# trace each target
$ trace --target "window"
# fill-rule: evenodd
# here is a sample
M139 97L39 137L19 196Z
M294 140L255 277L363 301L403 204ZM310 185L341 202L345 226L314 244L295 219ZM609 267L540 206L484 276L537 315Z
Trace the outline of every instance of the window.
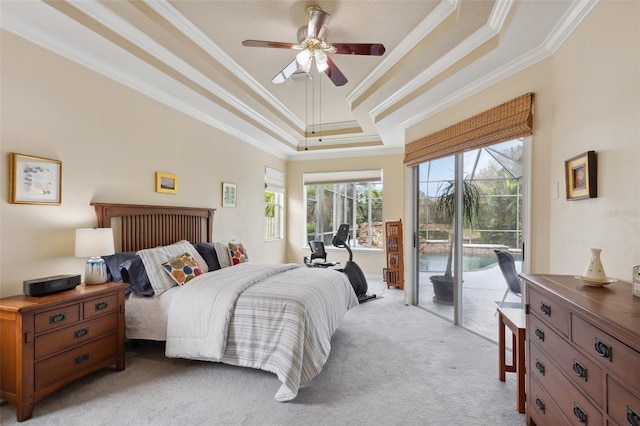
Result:
M284 186L284 173L268 167L266 167L265 172L265 240L283 239L282 227L283 222Z
M372 171L317 173L304 173L306 205L306 239L305 244L312 240L322 241L327 245L331 245L333 237L342 223L350 224L350 233L349 246L356 247L383 248L384 226L382 218L382 210L383 190L381 169Z

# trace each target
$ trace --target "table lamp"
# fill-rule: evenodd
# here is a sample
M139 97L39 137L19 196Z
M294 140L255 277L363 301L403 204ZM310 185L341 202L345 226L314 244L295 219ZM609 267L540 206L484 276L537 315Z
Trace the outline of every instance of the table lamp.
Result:
M90 228L88 229L76 229L75 252L75 257L89 257L85 270L85 284L99 284L107 281L107 271L106 262L99 256L115 254L113 232L111 228Z

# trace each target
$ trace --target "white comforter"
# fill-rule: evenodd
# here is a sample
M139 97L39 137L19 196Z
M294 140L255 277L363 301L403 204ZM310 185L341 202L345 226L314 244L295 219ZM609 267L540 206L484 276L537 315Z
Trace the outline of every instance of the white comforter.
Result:
M331 338L348 309L358 304L346 275L333 270L313 268L300 268L298 264L268 265L245 263L202 275L192 280L173 296L169 309L166 345L166 356L222 362L274 372L282 384L275 397L278 401L287 401L296 397L300 385L308 382L320 372L329 355Z

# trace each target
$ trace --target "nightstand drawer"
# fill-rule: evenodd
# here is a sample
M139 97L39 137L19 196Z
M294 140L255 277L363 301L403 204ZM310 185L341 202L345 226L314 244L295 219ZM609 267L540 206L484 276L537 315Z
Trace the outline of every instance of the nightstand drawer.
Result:
M617 375L638 392L640 391L640 354L629 347L578 316L574 314L572 329L572 340L588 354L592 356L597 362Z
M80 304L74 304L52 310L36 314L35 317L35 333L37 333L62 327L67 326L80 320Z
M37 360L65 349L77 345L82 344L87 341L92 340L108 333L117 331L118 323L118 317L116 312L110 315L101 317L43 335L36 337L35 346L35 359Z
M118 299L116 294L111 296L105 297L88 301L83 303L83 318L88 319L111 312L116 311L118 306Z
M82 373L91 369L91 367L110 357L115 357L117 354L118 342L118 335L115 333L100 339L75 348L61 354L36 363L35 366L35 392L39 391L47 386Z
M534 314L566 336L569 336L569 311L561 306L558 302L539 292L534 287L530 287L528 297L530 308L529 312Z

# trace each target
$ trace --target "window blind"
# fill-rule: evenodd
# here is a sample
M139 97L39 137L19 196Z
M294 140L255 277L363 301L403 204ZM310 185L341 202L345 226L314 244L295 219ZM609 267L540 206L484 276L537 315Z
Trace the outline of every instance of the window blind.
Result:
M304 185L316 185L334 183L340 183L355 182L359 183L370 182L382 182L382 169L376 169L374 170L347 171L327 172L311 172L303 174L303 179Z
M405 147L404 165L413 166L424 162L514 139L532 134L533 115L532 111L533 93L528 93L510 101L442 130L409 143Z
M265 190L273 192L285 192L285 177L284 173L275 169L269 167L265 167Z

